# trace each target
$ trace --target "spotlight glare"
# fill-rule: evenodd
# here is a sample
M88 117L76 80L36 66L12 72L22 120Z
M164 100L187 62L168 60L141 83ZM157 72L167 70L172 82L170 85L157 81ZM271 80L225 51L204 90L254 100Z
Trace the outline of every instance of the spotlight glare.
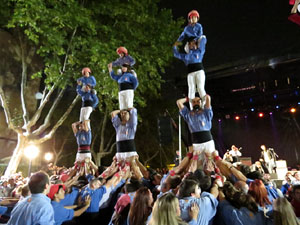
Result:
M235 116L235 120L239 120L241 118L239 116Z
M36 158L37 157L39 153L39 149L35 146L33 145L29 145L31 146L27 146L24 150L24 154L27 158L31 160L32 159Z
M51 161L53 158L53 153L49 152L45 153L45 156L44 157L46 161Z
M262 112L258 114L258 115L261 119L264 115Z
M270 112L269 115L272 115L274 113Z
M218 122L221 122L221 119L218 119Z
M300 105L300 102L299 102L296 104Z
M290 111L291 113L295 113L296 112L296 108L291 108Z
M253 108L251 108L251 110L253 113L255 109Z
M276 109L279 109L279 105L276 105Z

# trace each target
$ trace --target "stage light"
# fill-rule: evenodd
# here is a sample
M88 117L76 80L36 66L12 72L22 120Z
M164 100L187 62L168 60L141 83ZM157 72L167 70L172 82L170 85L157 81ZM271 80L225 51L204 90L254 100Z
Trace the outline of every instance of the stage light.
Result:
M47 161L51 161L53 158L53 153L49 152L47 152L46 154L45 152L44 159Z
M251 108L251 111L254 112L256 110L253 108Z
M277 106L274 108L279 109L279 105L275 105Z
M252 104L253 100L252 97L251 99L250 97L249 102L251 102Z
M291 113L295 113L296 112L296 108L291 108L290 111Z
M248 116L246 115L244 117L246 120Z
M274 94L273 97L275 100L277 98L277 94Z
M272 115L274 113L270 112L269 115Z
M221 122L221 119L218 119L218 122Z
M239 116L235 116L235 120L239 120L241 118Z
M300 105L300 102L299 102L296 104Z
M261 118L264 116L264 112L263 114L262 112L257 115Z
M31 160L37 157L39 153L39 149L35 146L33 145L31 145L29 146L24 149L24 154L27 158Z

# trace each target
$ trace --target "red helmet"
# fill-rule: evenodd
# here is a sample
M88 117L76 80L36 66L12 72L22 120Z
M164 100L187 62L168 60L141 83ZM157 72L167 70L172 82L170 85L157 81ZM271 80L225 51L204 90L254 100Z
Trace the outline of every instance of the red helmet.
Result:
M117 48L116 53L117 51L117 54L125 53L123 54L128 55L128 50L124 47L120 46L122 47Z
M192 16L196 16L199 20L199 14L197 10L193 10L189 12L188 14L188 18L189 20Z
M91 73L91 72L90 68L86 67L82 69L82 75L86 74L84 73L87 72Z

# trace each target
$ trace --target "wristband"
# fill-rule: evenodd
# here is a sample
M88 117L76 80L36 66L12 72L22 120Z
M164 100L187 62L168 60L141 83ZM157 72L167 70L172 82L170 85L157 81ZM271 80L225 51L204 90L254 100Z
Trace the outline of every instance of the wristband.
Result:
M189 152L188 154L187 152L187 157L190 159L194 158L193 157L193 153Z
M171 175L169 176L175 176L176 174L174 170L170 170L169 174Z
M218 174L220 173L220 169L216 167L215 169L215 173Z
M221 160L223 159L219 156L215 156L214 160L217 161Z

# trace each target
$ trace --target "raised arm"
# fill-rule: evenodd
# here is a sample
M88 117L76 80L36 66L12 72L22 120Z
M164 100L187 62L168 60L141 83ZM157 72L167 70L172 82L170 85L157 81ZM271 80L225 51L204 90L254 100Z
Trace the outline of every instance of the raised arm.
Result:
M174 57L178 58L179 59L184 61L185 57L186 54L179 53L177 47L178 43L176 42L173 47L173 53Z
M177 105L179 109L180 110L181 110L185 107L184 104L186 102L186 98L181 98L183 99L178 99L177 101Z
M78 131L78 128L77 127L80 123L80 121L72 123L72 129L75 136Z
M206 101L204 107L208 109L211 107L211 97L207 94L206 93L205 98Z
M119 114L120 112L120 110L116 110L111 112L111 117L113 118Z

